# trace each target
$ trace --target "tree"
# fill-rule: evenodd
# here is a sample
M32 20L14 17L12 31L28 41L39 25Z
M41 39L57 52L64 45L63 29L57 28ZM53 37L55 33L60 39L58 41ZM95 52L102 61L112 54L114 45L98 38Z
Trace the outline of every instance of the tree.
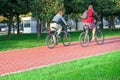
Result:
M52 20L53 15L55 15L55 14L58 10L59 9L63 8L62 0L34 0L31 5L32 5L31 8L33 14L34 15L32 16L37 18L37 21L41 22L40 26L38 23L38 27L37 36L39 38L41 34L41 24L45 24L45 22L50 22L51 18Z
M118 13L119 15L120 11L120 7L117 5L120 5L120 1L118 0L99 0L98 2L97 0L98 6L95 8L97 9L99 14L103 17L107 17L109 22L110 22L109 29L112 29L110 30L115 29L114 19L116 15L117 16Z
M12 8L12 7L9 0L1 0L0 4L1 6L0 5L1 11L0 9L0 14L3 15L3 16L8 18L8 34L7 38L10 39L10 35L11 31L12 22L14 11ZM4 4L1 4L2 3Z
M1 11L0 9L0 14L3 15L3 16L8 18L8 26L9 24L8 28L9 26L8 31L8 39L10 39L11 29L11 28L13 21L13 17L16 17L17 18L18 30L18 35L19 33L19 19L20 21L19 16L21 14L25 14L29 12L29 6L28 8L29 4L29 1L32 1L30 0L1 0L0 3L0 7Z
M64 0L64 5L66 12L65 14L69 17L70 16L74 19L76 23L77 24L79 16L80 12L81 14L81 9L79 5L81 5L81 2L78 0ZM76 29L77 31L78 26L76 24Z
M18 17L22 14L25 14L29 12L30 10L30 6L29 8L30 2L32 0L12 0L10 1L14 4L12 4L14 11L14 16L16 17L17 23L17 34L19 34L20 33L19 28L20 18Z
M69 10L65 13L68 14L72 14L76 16L78 14L79 14L83 13L86 8L87 10L88 5L93 5L94 8L97 13L100 17L101 21L103 20L103 17L108 17L109 15L111 22L110 20L112 27L110 26L111 29L114 28L114 24L113 21L114 23L113 19L114 21L114 16L119 16L120 12L120 5L119 7L120 3L120 0L64 0L64 3L66 10ZM103 28L103 25L101 25L101 28ZM78 19L78 16L77 17Z

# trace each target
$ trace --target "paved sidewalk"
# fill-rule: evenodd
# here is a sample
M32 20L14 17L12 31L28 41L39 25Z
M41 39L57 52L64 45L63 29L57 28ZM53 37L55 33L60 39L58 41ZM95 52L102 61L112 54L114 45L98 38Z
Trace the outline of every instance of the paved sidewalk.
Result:
M120 37L113 37L115 38L111 38L105 39L105 41L103 45L97 45L96 42L94 42L90 43L88 47L81 47L79 43L77 42L71 43L71 45L67 47L66 47L61 44L57 45L54 49L50 49L45 46L40 47L32 48L17 50L13 50L5 52L0 52L0 73L1 75L5 74L12 73L19 71L23 71L29 69L35 68L37 67L41 67L49 65L54 64L61 62L67 61L75 59L77 59L90 56L102 54L106 52L108 52L116 50L120 50Z

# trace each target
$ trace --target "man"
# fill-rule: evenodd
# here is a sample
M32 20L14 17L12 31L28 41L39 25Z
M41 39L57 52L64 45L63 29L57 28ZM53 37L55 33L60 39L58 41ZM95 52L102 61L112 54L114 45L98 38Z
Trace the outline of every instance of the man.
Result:
M57 35L59 38L59 35L62 29L62 27L60 23L62 21L66 26L67 24L67 23L63 17L62 18L63 12L62 10L59 10L55 16L53 18L50 24L50 27L51 31L57 31Z
M93 11L93 6L91 5L90 4L87 10L87 15L89 16L85 19L86 18L82 19L83 26L85 27L85 28L88 33L88 26L91 30L92 28L92 39L90 40L94 40L95 38L96 27L94 23L94 18L98 21L100 22L98 23L101 23L94 10Z

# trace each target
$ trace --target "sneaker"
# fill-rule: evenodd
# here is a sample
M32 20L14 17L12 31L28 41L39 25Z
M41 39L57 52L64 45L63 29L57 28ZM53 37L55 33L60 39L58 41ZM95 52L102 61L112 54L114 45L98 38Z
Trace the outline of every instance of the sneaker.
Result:
M95 39L96 38L92 38L91 41L94 41Z
M57 45L59 43L56 42L55 44Z
M57 35L56 37L59 39L61 37Z

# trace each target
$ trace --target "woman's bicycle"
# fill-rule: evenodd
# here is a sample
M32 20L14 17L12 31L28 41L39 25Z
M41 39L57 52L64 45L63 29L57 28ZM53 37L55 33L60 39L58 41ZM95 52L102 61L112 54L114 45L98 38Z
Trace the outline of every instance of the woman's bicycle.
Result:
M91 40L90 33L90 28L88 28L88 32L86 32L85 28L84 30L81 34L80 32L79 41L81 46L83 47L87 47ZM99 29L99 25L96 25L96 31L95 36L95 40L98 45L100 45L104 43L104 37L103 32Z
M60 34L60 38L57 37L57 31L50 31L47 36L46 39L46 43L47 47L51 49L55 47L56 44L57 46L59 39L61 39L64 46L69 46L71 42L71 38L70 33L67 32L67 26L64 25Z

